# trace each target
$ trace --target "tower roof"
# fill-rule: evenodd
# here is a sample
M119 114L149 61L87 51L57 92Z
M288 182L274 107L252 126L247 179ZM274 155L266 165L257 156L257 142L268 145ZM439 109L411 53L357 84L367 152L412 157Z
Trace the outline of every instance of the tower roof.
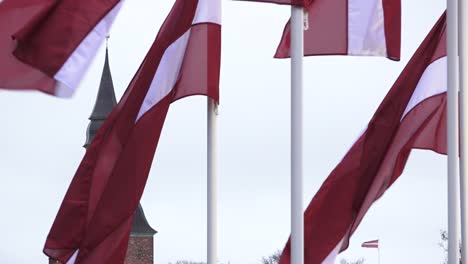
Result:
M103 70L99 89L97 94L97 98L92 112L89 118L90 122L88 126L86 141L84 147L87 148L95 136L98 130L117 103L115 95L113 83L109 63L108 48L106 47L105 61ZM131 234L139 236L152 236L157 233L148 223L140 203L134 217L132 225Z
M89 118L90 122L88 126L86 141L84 147L86 148L90 144L97 132L97 131L117 103L115 95L113 83L109 64L108 51L107 46L106 48L105 61L100 84L95 104L92 112Z
M142 207L141 204L139 204L134 216L134 218L132 224L131 234L133 235L140 236L152 236L157 233L148 223L146 218Z
M97 99L91 115L89 120L96 120L105 119L109 114L117 103L115 94L114 89L112 77L109 64L108 48L106 48L105 62L101 78L100 86L98 92Z

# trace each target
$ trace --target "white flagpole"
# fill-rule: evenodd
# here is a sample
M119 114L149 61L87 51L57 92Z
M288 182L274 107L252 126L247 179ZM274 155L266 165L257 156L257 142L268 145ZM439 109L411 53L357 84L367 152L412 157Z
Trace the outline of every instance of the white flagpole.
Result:
M380 253L380 247L381 243L380 242L380 238L377 238L378 243L377 241L378 258L378 264L382 263L381 262Z
M303 59L304 49L303 45L304 23L304 9L299 7L292 7L291 12L291 105L291 264L304 264L304 231L303 208L303 151L302 147L303 115L303 97L302 93L303 87Z
M467 175L468 157L467 159L468 151L468 146L466 137L467 130L466 126L468 123L468 109L465 104L468 103L467 87L468 81L467 79L468 75L468 53L467 49L468 45L468 34L466 25L468 22L468 5L465 0L460 0L458 4L459 11L458 16L458 35L460 78L460 139L461 143L460 150L460 162L461 206L462 251L462 263L468 263L468 221L467 217L468 209L468 193L467 195L468 187Z
M447 104L447 132L448 176L448 264L458 264L459 258L458 240L460 228L458 219L459 215L460 205L459 201L460 197L459 194L460 190L458 172L459 172L458 155L459 138L458 135L458 57L457 18L458 14L457 7L457 0L447 0L447 74L448 80L447 95L448 99Z
M217 105L215 101L210 98L207 98L208 101L207 106L207 264L217 264L217 183L218 169L217 162L218 156L217 147L218 143L217 122Z

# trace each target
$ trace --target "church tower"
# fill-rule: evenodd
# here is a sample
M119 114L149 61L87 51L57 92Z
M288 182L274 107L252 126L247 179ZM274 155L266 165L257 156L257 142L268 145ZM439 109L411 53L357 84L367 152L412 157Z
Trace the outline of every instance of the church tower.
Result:
M141 205L140 203L134 215L125 264L153 264L154 260L153 251L153 236L157 233L148 223ZM117 103L112 78L109 63L108 49L106 45L106 50L105 61L100 84L95 104L91 114L89 118L90 122L88 126L84 147L87 148L90 144L97 133L98 130ZM61 264L58 262L50 259L48 264Z

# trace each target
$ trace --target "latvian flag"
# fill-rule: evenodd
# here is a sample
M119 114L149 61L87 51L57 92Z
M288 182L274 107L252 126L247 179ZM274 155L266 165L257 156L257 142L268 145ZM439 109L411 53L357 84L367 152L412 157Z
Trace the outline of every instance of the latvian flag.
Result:
M37 90L60 97L70 97L74 92L85 74L99 47L107 35L112 24L121 7L123 0L78 0L74 1L50 0L5 0L0 2L0 89L25 90Z
M272 3L284 5L290 5L303 7L307 7L313 0L241 0L243 1L262 2L268 3Z
M370 207L401 175L412 149L423 149L445 154L447 139L446 135L447 71L446 42L446 17L444 13L411 59L386 96L369 123L367 128L328 177L312 200L305 212L304 219L305 264L334 263L337 254L348 247L350 237L354 232ZM290 243L288 242L280 259L280 264L290 264Z
M306 56L319 55L345 55L368 56L382 56L394 60L400 60L401 16L401 0L350 0L346 1L340 0L315 0L307 7L308 17L308 29L304 31L304 53ZM290 57L290 23L288 22L285 28L279 45L274 58L286 58Z
M207 95L218 102L221 46L221 0L177 0L160 30L155 41L119 103L107 118L89 147L75 175L63 201L47 239L44 249L45 254L63 263L74 264L120 264L124 263L133 216L143 192L167 112L171 103L183 97L194 95Z
M372 241L363 242L361 246L361 247L368 248L379 248L379 240L370 240Z

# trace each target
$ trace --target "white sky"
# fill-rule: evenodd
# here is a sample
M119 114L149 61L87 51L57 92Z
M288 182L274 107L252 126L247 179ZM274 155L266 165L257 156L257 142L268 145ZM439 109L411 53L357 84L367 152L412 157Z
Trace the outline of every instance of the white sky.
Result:
M242 264L258 264L261 258L283 248L289 234L289 112L289 60L276 60L272 57L291 9L285 6L229 1L223 1L223 51L221 75L221 104L219 120L220 148L219 203L219 259L221 263ZM66 101L37 93L0 91L0 173L2 180L0 187L0 229L3 237L0 241L0 257L2 264L48 263L42 252L43 244L70 181L84 153L83 145L89 116L93 106L104 62L103 46L75 97ZM310 57L305 59L305 145L305 191L304 204L308 204L313 195L364 127L410 57L445 8L445 1L403 0L402 37L402 62L395 62L380 58L336 57ZM167 119L142 201L148 221L159 232L155 237L155 264L163 264L180 259L206 260L206 98L193 96L173 104ZM371 209L351 240L350 248L340 256L350 258L366 257L366 263L377 263L377 251L359 247L363 241L380 238L381 242L381 263L441 263L444 255L438 245L440 229L446 229L447 208L446 189L446 157L427 151L414 151L401 178ZM174 1L139 0L126 2L111 31L110 60L116 94L120 97L146 53Z

